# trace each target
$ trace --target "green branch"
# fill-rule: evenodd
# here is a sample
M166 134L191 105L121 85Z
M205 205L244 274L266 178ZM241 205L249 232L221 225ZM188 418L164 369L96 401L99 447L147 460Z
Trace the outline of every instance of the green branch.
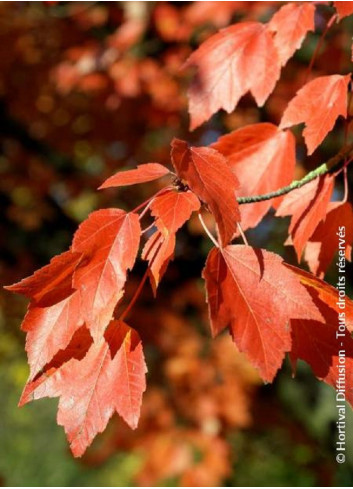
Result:
M336 155L308 174L300 180L295 180L289 185L272 192L265 194L236 198L239 205L259 202L272 199L286 194L303 186L313 180L319 177L337 170L339 166L350 154L353 150L353 144L345 147Z

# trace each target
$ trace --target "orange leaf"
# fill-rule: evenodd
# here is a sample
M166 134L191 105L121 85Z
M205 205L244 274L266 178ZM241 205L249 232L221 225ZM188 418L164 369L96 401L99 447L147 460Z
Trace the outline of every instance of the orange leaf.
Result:
M73 358L56 369L52 368L47 375L44 371L40 382L37 378L33 385L29 384L26 388L26 395L22 398L22 403L45 397L60 397L58 413L58 425L63 425L72 451L75 456L81 456L97 434L103 431L114 412L118 413L132 429L137 427L141 407L142 395L145 389L145 377L146 369L141 342L138 333L121 321L112 321L105 335L100 341L91 345L85 357L80 360Z
M277 49L282 67L286 64L288 60L301 45L308 31L313 31L315 27L314 20L315 10L315 6L308 2L303 4L293 3L289 3L281 7L273 16L268 25L269 30L275 32L274 43Z
M353 2L349 1L334 1L333 3L340 18L341 19L342 19L353 14Z
M80 295L77 290L74 293L61 301L48 307L42 307L31 304L25 317L22 326L22 330L27 332L26 345L26 349L28 356L28 361L32 378L48 363L49 363L58 351L66 348L70 342L74 334L83 324Z
M328 212L325 220L320 222L314 233L306 245L304 257L308 264L311 271L322 279L333 258L335 253L340 248L340 256L344 255L346 259L350 261L351 257L353 238L353 211L351 203L331 202L328 207Z
M293 178L295 163L295 139L290 131L280 131L275 125L268 123L260 123L244 127L219 138L212 146L227 158L231 167L239 182L238 196L249 196L261 194L276 190L290 183ZM256 226L278 198L252 204L248 204L240 206L241 223L244 230Z
M172 145L172 150L171 154L172 162L180 178L187 183L190 188L201 200L207 204L216 221L222 245L227 245L232 238L237 228L237 223L240 219L238 205L236 199L235 192L238 187L238 181L232 172L226 159L215 149L203 147L193 147L189 148L186 142L174 138Z
M290 318L297 318L321 320L322 316L313 302L311 297L296 275L286 268L281 257L267 251L246 246L232 245L220 250L213 248L209 254L203 274L206 281L207 297L212 332L214 336L228 326L238 349L246 354L253 365L258 368L261 376L266 381L272 381L284 358L285 353L291 350L289 322Z
M149 163L140 165L135 169L120 172L108 178L98 189L103 189L107 188L124 186L147 182L155 180L160 178L170 173L168 169L162 165L158 163Z
M286 195L276 212L276 216L285 216L292 215L289 231L297 254L298 261L300 261L302 253L307 242L314 232L320 222L325 218L334 185L334 178L330 175L325 175L324 177L316 178L302 187L295 190Z
M102 336L105 328L110 321L115 307L117 303L123 295L127 272L134 264L138 250L141 230L138 215L133 213L126 213L119 209L104 209L92 213L79 227L73 239L73 250L84 254L87 259L86 263L76 269L73 276L73 285L75 289L79 290L81 294L83 317L95 340Z
M6 290L24 295L41 305L51 305L58 302L62 299L66 298L72 292L71 285L73 272L82 259L82 253L68 251L52 258L49 264L34 272L34 274L12 285L4 287Z
M243 22L231 26L222 30L205 41L190 57L186 63L186 67L197 67L196 75L188 91L189 103L189 109L191 116L191 130L195 129L220 109L224 109L229 113L233 111L241 97L250 91L254 97L258 105L262 106L273 90L280 75L280 63L272 35L263 24L255 22Z
M280 125L282 129L304 122L306 126L303 132L309 156L319 146L326 136L332 129L336 120L339 116L347 117L347 94L348 84L350 80L350 74L344 76L338 75L334 75L319 77L309 82L297 92L296 96L290 101L283 115Z
M157 231L147 241L143 249L141 257L149 263L149 276L154 294L155 295L160 281L166 270L170 261L174 258L175 242L175 233L164 235L161 232Z
M156 197L152 202L150 207L151 213L156 219L156 225L163 235L175 234L179 228L183 226L186 221L190 218L192 212L199 210L200 206L200 202L194 193L190 191L180 192L171 190L161 195Z

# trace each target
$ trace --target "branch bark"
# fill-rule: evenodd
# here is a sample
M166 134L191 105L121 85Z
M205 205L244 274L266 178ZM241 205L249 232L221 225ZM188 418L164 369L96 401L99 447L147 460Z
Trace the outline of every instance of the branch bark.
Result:
M295 180L288 185L270 193L252 196L238 197L237 201L239 205L254 203L267 200L281 196L303 186L316 178L335 171L339 168L340 164L348 157L353 155L353 143L341 149L339 153L324 163L314 170L310 172L300 180Z

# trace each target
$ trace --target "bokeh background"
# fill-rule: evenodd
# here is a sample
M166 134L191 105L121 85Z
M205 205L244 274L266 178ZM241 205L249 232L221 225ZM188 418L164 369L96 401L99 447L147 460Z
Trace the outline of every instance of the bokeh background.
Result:
M220 28L239 20L267 21L279 6L278 2L1 2L0 9L0 268L2 285L17 281L47 263L51 257L67 249L78 225L94 209L112 206L130 209L153 193L158 183L100 192L95 189L112 173L146 162L157 161L169 164L169 144L174 135L196 145L212 143L219 134L259 121L278 122L287 103L308 76L307 67L333 10L327 1L317 7L315 34L310 32L302 48L283 70L281 80L263 109L258 109L250 96L245 96L233 114L218 113L198 130L189 134L186 92L191 75L181 69L189 53ZM55 424L57 400L42 400L20 409L16 406L28 373L24 348L25 338L19 327L26 308L26 300L0 289L0 484L10 486L136 486L140 485L303 486L353 485L353 411L347 410L347 462L338 467L334 458L336 410L333 389L316 380L306 364L300 362L295 380L287 362L273 384L265 386L225 333L215 340L210 339L203 286L200 275L210 245L196 219L179 233L176 254L155 301L147 286L128 321L143 337L149 373L139 428L133 433L116 416L104 434L98 437L82 459L72 459L62 429ZM349 17L329 30L313 63L312 76L348 72L352 69L350 48L353 23ZM318 151L307 159L300 128L295 128L298 144L298 177L336 153L350 136L351 126L340 121ZM275 218L270 214L257 229L247 233L251 243L280 253L288 262L296 263L291 247L283 247L289 220ZM131 274L127 295L133 293L145 267L140 262ZM336 271L333 265L326 278L334 284ZM338 182L336 199L342 194L342 184ZM347 291L352 297L352 283Z

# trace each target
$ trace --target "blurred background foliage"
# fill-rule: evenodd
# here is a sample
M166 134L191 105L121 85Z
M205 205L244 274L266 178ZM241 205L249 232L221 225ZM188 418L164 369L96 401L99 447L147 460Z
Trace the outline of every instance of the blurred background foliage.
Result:
M259 121L278 122L285 106L308 76L307 67L333 9L327 1L317 7L316 28L282 72L282 77L264 108L258 109L250 96L244 97L234 114L219 113L192 134L188 130L186 90L190 76L181 67L192 50L220 28L239 20L267 21L279 6L278 2L1 2L0 9L0 267L2 284L9 284L29 274L69 246L73 232L81 221L96 208L115 206L130 209L153 192L155 184L98 192L96 188L115 171L153 160L169 164L169 144L174 135L195 144L209 144L220 134ZM226 334L211 341L200 274L209 246L196 219L180 233L175 257L155 302L147 286L129 321L143 338L149 371L140 427L133 433L116 417L80 461L71 458L62 429L55 424L56 400L43 400L18 410L17 403L28 373L24 348L24 334L18 329L27 305L23 299L0 290L0 484L14 486L124 486L144 485L305 486L353 485L353 415L348 409L347 463L338 467L334 459L336 410L333 390L316 380L303 362L299 364L296 379L292 379L290 364L286 364L273 385L264 385ZM351 18L331 27L313 64L313 76L351 71ZM297 178L338 151L352 128L340 121L319 150L308 160L299 128L295 128L297 139ZM247 233L252 244L281 253L287 261L296 263L292 248L283 246L289 221L268 216L258 228ZM127 295L132 295L145 266L140 263L132 273ZM334 265L326 277L334 284L336 274ZM335 196L343 193L339 182Z

